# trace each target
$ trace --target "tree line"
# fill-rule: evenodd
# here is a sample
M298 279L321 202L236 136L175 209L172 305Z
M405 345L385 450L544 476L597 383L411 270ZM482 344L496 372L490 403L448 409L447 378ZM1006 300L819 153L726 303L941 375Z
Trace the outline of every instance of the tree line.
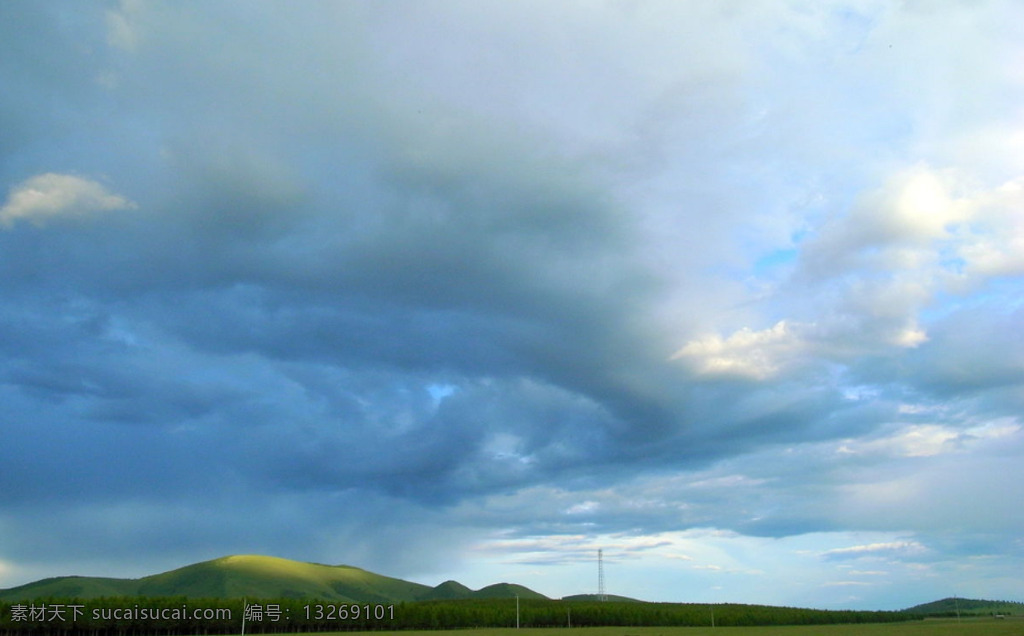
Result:
M667 626L745 626L893 622L922 619L923 615L882 611L827 610L735 604L717 604L574 601L519 599L496 599L443 600L393 603L342 603L295 599L191 599L184 597L108 597L88 600L48 598L19 603L0 602L0 636L147 636L239 634L243 628L246 634L344 631L415 630L510 627Z

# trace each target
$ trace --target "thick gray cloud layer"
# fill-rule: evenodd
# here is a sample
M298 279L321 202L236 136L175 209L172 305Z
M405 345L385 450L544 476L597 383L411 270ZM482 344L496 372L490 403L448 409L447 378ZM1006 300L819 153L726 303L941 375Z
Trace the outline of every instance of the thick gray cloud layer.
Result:
M360 565L398 576L429 576L480 554L531 554L509 563L569 563L609 536L625 537L622 554L655 552L708 528L742 539L855 541L858 531L894 534L873 544L819 547L821 569L856 558L910 559L924 570L971 556L999 554L1019 564L1012 490L994 487L1019 472L1024 355L1021 277L1024 272L1024 159L1012 144L1022 133L1019 7L996 2L937 10L880 3L563 5L326 3L314 5L126 2L0 6L0 116L0 295L0 401L4 406L0 482L0 585L78 567L132 575L226 553L253 552ZM839 598L825 593L845 585L808 573L803 604L873 604L882 592ZM749 556L723 571L758 572L768 563ZM1003 575L987 569L974 580L979 591ZM802 602L738 587L755 600ZM971 523L950 525L970 505Z

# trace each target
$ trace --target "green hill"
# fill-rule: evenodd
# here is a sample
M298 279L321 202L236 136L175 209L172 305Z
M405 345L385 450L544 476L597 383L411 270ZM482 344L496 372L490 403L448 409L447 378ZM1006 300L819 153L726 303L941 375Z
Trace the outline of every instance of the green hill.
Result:
M122 579L72 576L51 578L0 591L0 600L9 601L54 597L84 599L117 596L147 596L154 597L183 596L189 598L303 598L337 602L384 603L419 600L511 597L519 594L521 598L547 598L522 586L502 584L487 587L475 592L457 582L449 581L433 587L377 574L351 566L318 564L260 555L235 555L189 565L174 570L137 579Z
M464 585L455 581L448 580L435 587L424 595L420 597L420 600L449 600L471 598L473 595L473 591Z
M520 585L505 583L498 583L480 589L472 594L471 598L486 599L513 598L518 597L521 599L548 599L548 597Z
M1000 601L957 598L952 597L919 605L903 610L903 612L930 615L955 616L959 611L959 615L990 615L994 614L1013 615L1024 615L1024 603L1009 601Z
M5 590L0 590L0 600L10 601L15 600L51 597L70 598L92 598L106 596L111 597L135 594L135 581L128 579L74 576L65 576L44 579Z
M247 597L282 598L309 598L345 602L390 602L414 599L430 591L430 587L380 575L357 568L343 565L334 566L296 561L268 556L236 555L191 565L168 572L139 579L137 594L144 596L173 596L229 598Z
M600 595L596 594L579 594L577 595L572 595L561 598L564 601L572 601L583 602L581 601L594 602L601 601ZM644 602L637 599L622 596L607 594L609 595L605 595L605 601L610 602L628 602L639 603Z

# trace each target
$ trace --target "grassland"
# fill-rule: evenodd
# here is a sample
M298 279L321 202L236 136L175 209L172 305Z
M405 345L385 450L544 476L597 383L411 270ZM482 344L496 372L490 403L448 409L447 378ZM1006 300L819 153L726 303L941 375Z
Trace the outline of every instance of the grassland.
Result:
M557 628L516 629L511 628L389 632L403 636L566 636L570 633L576 636L1012 636L1024 635L1024 618L995 619L986 617L965 619L929 619L922 621L890 623L781 626L725 627L592 627L567 629ZM335 632L329 636L382 636L383 631L371 632Z

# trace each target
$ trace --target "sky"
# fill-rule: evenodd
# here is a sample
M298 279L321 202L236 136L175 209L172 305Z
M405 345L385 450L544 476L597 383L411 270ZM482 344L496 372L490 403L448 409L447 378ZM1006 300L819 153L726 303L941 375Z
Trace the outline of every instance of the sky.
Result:
M898 609L951 596L1024 601L1024 4L1016 1L943 2L841 0L241 2L63 1L0 4L0 588L61 574L138 577L229 554L253 553L358 567L431 585L453 578L473 588L511 580L553 597L598 591L597 549L603 550L606 592L652 601L756 603L823 608Z

